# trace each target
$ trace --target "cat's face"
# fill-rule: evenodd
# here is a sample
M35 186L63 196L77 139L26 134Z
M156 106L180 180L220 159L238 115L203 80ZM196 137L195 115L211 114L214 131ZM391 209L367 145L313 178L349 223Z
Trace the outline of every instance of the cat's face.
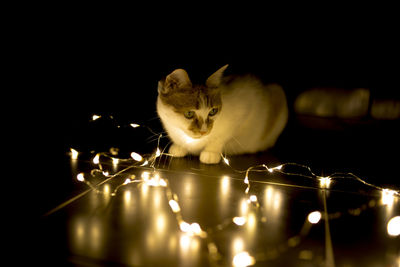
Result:
M222 108L221 94L218 88L222 74L227 66L225 66L219 70L207 79L206 85L192 85L188 76L185 70L181 69L176 70L166 77L166 79L159 82L158 90L160 99L167 109L169 109L169 123L173 123L175 127L179 128L191 138L201 138L208 135L212 130L215 122L219 115Z

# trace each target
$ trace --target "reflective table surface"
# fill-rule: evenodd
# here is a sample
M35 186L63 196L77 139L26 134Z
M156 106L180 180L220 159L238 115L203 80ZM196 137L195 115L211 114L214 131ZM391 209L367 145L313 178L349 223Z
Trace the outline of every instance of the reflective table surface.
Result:
M399 266L400 258L399 224L396 220L400 214L400 203L398 195L382 188L399 190L399 175L391 169L382 171L379 167L383 161L391 165L384 156L379 160L374 150L370 155L356 146L345 151L334 151L330 148L301 142L290 134L283 137L274 149L263 153L231 157L217 165L207 165L199 163L198 157L172 158L166 155L147 154L140 163L124 156L118 160L109 152L100 155L98 164L92 161L100 151L83 151L74 160L66 150L57 158L58 166L42 180L42 188L35 212L39 215L29 238L32 242L33 260L55 266L69 265L74 266L325 266ZM366 182L359 181L350 172ZM363 161L376 155L371 161Z

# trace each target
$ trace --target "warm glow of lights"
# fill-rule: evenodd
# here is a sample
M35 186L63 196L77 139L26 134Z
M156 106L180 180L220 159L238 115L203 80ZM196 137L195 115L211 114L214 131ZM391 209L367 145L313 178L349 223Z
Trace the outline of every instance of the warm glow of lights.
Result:
M78 158L78 156L79 152L76 150L72 148L70 148L70 151L71 159L75 159L74 160Z
M134 128L140 127L140 125L139 124L131 123L130 126Z
M171 200L170 199L169 204L171 208L174 213L180 212L180 210L181 210L179 205L175 200Z
M329 188L329 187L331 183L331 178L329 177L320 177L319 179L320 183L320 187L325 188Z
M390 236L399 236L400 234L400 216L396 216L389 220L388 224L387 225L387 231Z
M94 121L98 119L102 117L99 115L93 115L92 118L93 122Z
M179 226L180 226L181 231L187 233L185 232L189 232L190 228L190 224L189 224L186 222L182 221Z
M317 224L320 220L322 216L320 212L318 211L313 211L315 212L311 212L308 216L308 221L312 224Z
M145 166L149 164L149 163L146 159L143 164L139 165L141 166Z
M229 161L226 157L222 156L224 163L229 166L230 162Z
M230 177L228 176L224 176L221 181L221 191L222 195L227 195L227 194L229 191L230 181Z
M130 156L136 161L141 162L143 159L143 157L139 154L135 152L132 152Z
M249 184L249 180L247 175L244 180L245 185L246 184Z
M232 246L233 244L232 251L233 249L233 254L236 254L243 251L244 249L244 242L242 238L240 237L236 237L233 241L233 242Z
M83 173L79 173L77 176L77 180L81 182L82 182L86 179L84 179L84 174Z
M131 181L130 177L129 179L128 177L124 182L123 184L125 185L130 183Z
M255 258L251 256L250 255L248 252L244 251L235 255L233 259L233 266L236 267L243 267L250 266L255 264Z
M161 152L160 148L157 148L155 157L157 157L161 156Z
M112 162L115 166L116 165L119 163L119 159L117 158L112 158Z
M235 217L234 216L233 221L236 225L241 226L245 224L246 222L246 218L244 217Z
M381 198L383 206L384 205L392 205L394 201L394 197L395 191L387 189L383 189L382 192L382 198Z
M251 195L249 198L250 202L254 202L252 203L257 202L257 196L255 195Z
M142 176L141 174L142 180L143 178L146 182L150 177L150 173L146 171L142 172Z
M284 165L280 165L272 168L268 168L264 163L264 168L265 166L270 173L271 173L275 170L281 170L283 166Z
M92 160L94 164L99 164L100 160L99 162L100 154L96 154L96 156L92 159L94 160Z
M199 224L195 222L195 223L190 224L184 221L182 221L179 225L182 232L183 232L189 235L189 236L193 236L196 235L202 237L206 237L206 233L202 231L202 230Z

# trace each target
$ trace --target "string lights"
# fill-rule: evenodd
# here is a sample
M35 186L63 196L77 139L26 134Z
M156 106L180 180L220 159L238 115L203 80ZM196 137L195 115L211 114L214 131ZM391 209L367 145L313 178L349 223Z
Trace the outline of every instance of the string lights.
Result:
M164 188L170 210L174 214L178 228L182 233L190 237L196 237L206 241L210 258L217 262L222 258L217 245L213 240L213 233L220 231L231 225L241 228L255 220L250 213L240 214L227 219L210 229L205 229L197 222L188 222L183 218L178 196L173 190L167 178L162 176L158 169L157 160L163 156L170 157L160 146L160 140L163 136L159 133L157 145L154 153L146 156L133 151L128 159L121 159L107 153L96 153L91 162L98 168L92 170L91 175L99 173L105 177L104 181L96 185L92 185L84 173L78 173L75 180L85 183L95 192L115 196L121 188L130 184ZM251 193L251 184L250 173L255 172L277 173L290 176L300 176L314 180L322 190L330 189L333 182L340 179L349 179L357 181L365 185L381 191L381 201L377 204L371 201L368 205L364 205L362 209L358 209L358 215L364 210L382 205L391 205L398 200L400 193L396 190L384 188L368 183L352 173L337 173L327 176L320 176L313 173L310 167L296 163L285 163L274 167L270 167L264 164L249 167L245 170L236 170L231 166L228 158L221 154L222 162L238 174L244 174L243 182L246 186L244 193L246 197L245 212L251 207L258 209L261 205L256 194ZM297 247L311 229L312 225L316 225L322 220L336 219L347 213L353 215L355 210L346 210L348 211L331 214L324 214L319 211L311 211L305 218L304 225L299 234L291 237L283 244L279 245L280 249L252 254L245 250L238 251L233 257L231 262L232 266L251 266L257 262L275 258L286 249ZM122 175L132 168L142 170L140 177L127 173L123 183L117 186L113 192L99 191L98 187L117 176ZM128 167L112 175L102 167L102 157L110 159L114 165L124 162L130 163ZM396 216L387 221L387 232L390 237L400 236L400 216ZM71 159L76 160L81 153L71 147L70 152ZM130 123L131 128L146 127L135 123ZM300 168L302 171L291 172L290 167ZM103 116L93 115L92 122L99 119ZM260 221L267 221L264 216Z

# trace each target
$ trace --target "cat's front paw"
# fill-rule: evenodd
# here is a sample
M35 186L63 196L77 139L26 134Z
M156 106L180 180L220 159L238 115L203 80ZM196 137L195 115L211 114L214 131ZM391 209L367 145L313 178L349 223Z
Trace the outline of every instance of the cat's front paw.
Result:
M200 155L200 160L202 163L211 164L216 164L220 162L221 158L221 157L220 153L207 151L202 151Z
M169 148L169 154L170 154L174 157L185 157L188 153L188 151L182 147L178 145L174 144Z

